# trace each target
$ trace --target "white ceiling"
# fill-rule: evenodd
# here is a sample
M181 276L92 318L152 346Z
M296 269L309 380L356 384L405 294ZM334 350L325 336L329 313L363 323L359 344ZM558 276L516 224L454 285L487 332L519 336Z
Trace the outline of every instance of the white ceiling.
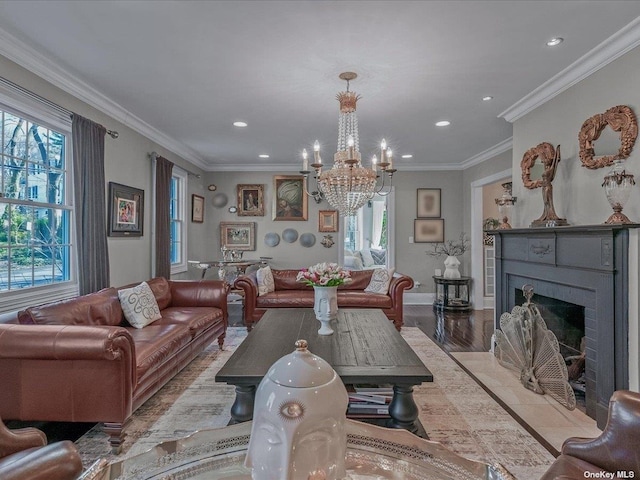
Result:
M0 52L33 70L37 51L74 77L75 84L93 89L127 111L122 116L148 123L160 141L206 169L291 168L299 163L302 148L310 148L316 138L322 142L325 161L331 159L337 137L338 104L334 95L346 86L337 75L347 69L360 74L350 88L363 96L358 105L362 157L368 159L384 136L397 155L411 153L414 159L398 161L397 168L456 168L511 137L512 125L498 115L640 16L640 1L153 1L0 1L0 31L16 42L1 42ZM553 50L545 42L556 35L566 40ZM16 51L15 44L31 52L30 64ZM433 123L446 118L452 125L441 129ZM250 124L242 130L231 125L238 119ZM260 152L270 154L268 161L257 158ZM482 102L484 95L493 95L493 101Z

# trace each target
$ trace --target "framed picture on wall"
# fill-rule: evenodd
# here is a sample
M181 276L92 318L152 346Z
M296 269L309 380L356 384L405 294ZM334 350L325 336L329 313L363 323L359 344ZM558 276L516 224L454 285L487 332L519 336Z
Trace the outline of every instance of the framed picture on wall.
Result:
M319 232L338 232L338 211L334 210L320 210L319 213L318 224L318 228Z
M240 216L265 216L264 201L264 185L246 184L237 184L237 214Z
M220 222L220 246L225 247L230 250L255 250L255 222Z
M109 182L109 199L108 216L109 220L108 231L108 236L124 236L139 237L143 235L144 192L144 190L112 182Z
M417 218L441 218L441 189L437 188L419 188L417 191Z
M274 177L273 212L273 221L306 221L308 218L308 197L304 190L304 178L301 174L296 176L278 175Z
M204 208L205 200L203 196L192 194L192 222L200 223L204 223Z
M414 243L440 243L444 242L444 219L414 219Z

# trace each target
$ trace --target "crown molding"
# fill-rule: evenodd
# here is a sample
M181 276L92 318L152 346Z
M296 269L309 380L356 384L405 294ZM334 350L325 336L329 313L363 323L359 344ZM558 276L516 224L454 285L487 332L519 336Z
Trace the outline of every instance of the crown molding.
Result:
M550 100L562 92L589 76L639 45L640 45L640 16L577 60L504 111L498 116L512 123Z
M513 143L513 137L509 137L509 138L493 146L486 150L481 152L470 158L464 161L460 164L463 170L479 164L507 151L512 149Z
M36 50L7 32L0 28L0 54L62 90L106 114L177 155L204 169L208 166L200 155L183 143L178 141L147 123L83 81L67 72L48 58Z

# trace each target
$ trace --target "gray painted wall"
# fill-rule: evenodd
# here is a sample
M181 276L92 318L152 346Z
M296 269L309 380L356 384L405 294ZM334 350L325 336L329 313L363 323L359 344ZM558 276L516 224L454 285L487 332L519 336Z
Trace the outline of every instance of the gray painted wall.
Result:
M178 165L196 173L201 173L198 168L105 114L61 90L0 55L0 74L5 78L57 104L103 125L109 129L118 131L120 135L117 140L107 136L105 142L105 173L107 182L111 181L143 189L145 193L144 219L143 236L139 238L109 238L111 284L117 286L149 279L151 272L151 162L148 156L153 150ZM189 249L195 256L206 253L204 239L205 224L196 224L189 222ZM202 181L189 175L189 199L191 193L203 194Z
M578 134L584 121L594 115L617 105L627 105L635 112L636 116L640 114L640 48L638 47L608 65L560 94L547 103L514 122L513 149L513 169L514 173L513 194L517 196L515 226L526 227L543 213L543 205L541 189L529 190L524 187L520 177L520 163L526 150L544 141L556 145L560 144L562 159L558 167L553 186L554 205L558 216L566 218L570 225L598 224L604 222L612 212L601 185L609 167L592 171L582 166L579 156ZM640 183L633 190L624 212L632 221L640 222ZM636 142L634 149L626 162L627 170L636 175L636 180L640 180L640 143Z

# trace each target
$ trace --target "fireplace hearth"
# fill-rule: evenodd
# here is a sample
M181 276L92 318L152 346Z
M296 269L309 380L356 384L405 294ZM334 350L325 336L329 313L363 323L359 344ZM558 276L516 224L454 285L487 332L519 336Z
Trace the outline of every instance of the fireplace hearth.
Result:
M584 336L585 392L586 413L595 420L601 429L606 424L609 400L614 390L627 389L629 384L628 313L629 304L628 275L629 228L639 228L638 224L624 226L612 225L573 227L534 228L490 231L495 237L496 279L496 320L503 313L522 303L522 285L531 284L538 298L532 301L543 305L547 300L567 308L564 313L554 314L562 319L542 315L550 329L554 330L556 320L570 331L560 342L567 343L566 356L580 356L580 342ZM538 303L543 296L545 301Z

